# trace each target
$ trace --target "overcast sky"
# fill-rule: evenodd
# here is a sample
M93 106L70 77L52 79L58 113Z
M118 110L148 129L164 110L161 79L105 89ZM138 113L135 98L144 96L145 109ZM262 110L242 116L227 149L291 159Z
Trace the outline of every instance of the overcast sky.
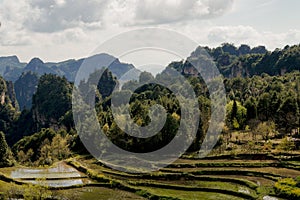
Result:
M175 30L188 36L196 41L201 45L217 46L224 42L228 42L236 44L265 45L271 50L277 47L281 48L288 44L298 44L300 40L300 1L296 0L211 0L13 0L0 0L0 19L1 23L0 32L0 56L16 55L23 61L27 62L34 57L39 57L45 61L60 61L70 58L81 58L89 55L101 43L114 35L133 29L145 27L161 27Z

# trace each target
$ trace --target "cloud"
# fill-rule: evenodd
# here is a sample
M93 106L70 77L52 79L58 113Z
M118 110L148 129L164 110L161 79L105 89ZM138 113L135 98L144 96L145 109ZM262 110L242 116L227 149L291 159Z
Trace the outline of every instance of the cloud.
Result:
M241 12L231 11L233 7L238 5L235 0L84 0L0 0L0 20L2 24L0 28L0 51L4 53L7 52L13 52L26 58L34 56L40 56L45 58L58 59L82 56L93 50L98 45L111 36L134 28L148 26L160 27L178 31L197 41L200 45L217 46L224 42L229 42L238 45L244 43L252 46L261 45L266 45L269 49L273 49L277 47L283 47L287 44L294 44L300 40L300 30L289 30L281 29L283 32L268 32L261 30L253 22L251 26L240 25L234 26L239 23L245 24L243 19L232 22L233 17L239 17L244 11ZM217 20L205 20L218 17L230 12L230 14L219 21ZM252 17L253 13L249 12L246 17ZM246 7L253 8L247 4ZM278 27L283 26L278 23ZM222 24L222 26L215 25Z
M0 20L1 24L0 31L0 45L5 46L15 46L26 45L31 43L31 39L26 32L26 30L23 25L25 20L26 20L26 16L31 15L31 12L30 8L26 2L27 1L19 1L21 2L14 1L4 0L1 2L0 11Z
M141 25L150 24L160 24L178 22L195 19L199 20L204 19L211 18L222 15L226 12L233 6L234 0L216 0L212 1L208 0L158 0L154 1L150 0L139 0L134 2L133 6L135 6L135 15L134 22Z
M218 26L210 29L207 37L210 42L217 43L221 43L225 41L231 41L234 43L238 42L245 43L245 44L252 43L260 37L261 37L261 34L251 26Z
M207 39L209 44L221 45L221 43L228 42L233 43L237 45L244 44L248 44L253 46L256 45L266 45L270 49L281 48L288 44L295 44L295 41L300 41L300 30L289 30L285 32L281 33L259 31L250 26L216 26L208 29Z
M153 24L163 24L171 22L180 22L195 19L200 20L220 16L230 9L233 4L234 0L155 0L157 1L149 0L71 0L18 0L14 1L6 0L1 1L0 18L7 23L11 23L15 26L8 29L19 29L41 33L50 33L63 31L69 29L77 28L88 29L98 29L108 28L113 25L124 26L131 26Z
M22 46L31 44L32 40L32 38L22 31L7 31L9 32L4 31L0 31L0 45L3 46Z
M78 27L89 28L101 28L102 24L102 16L106 6L108 0L84 0L86 1L78 0L47 0L49 1L41 0L29 0L29 5L35 14L31 16L26 19L24 25L32 31L39 32L55 32L63 30L70 28Z

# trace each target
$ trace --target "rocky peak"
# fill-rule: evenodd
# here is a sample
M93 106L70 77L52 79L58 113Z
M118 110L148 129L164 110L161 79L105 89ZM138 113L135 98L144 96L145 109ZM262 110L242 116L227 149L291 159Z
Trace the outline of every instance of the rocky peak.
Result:
M38 58L34 58L27 64L26 68L37 68L43 66L44 66L44 62L40 59Z
M20 63L20 62L17 56L13 55L14 56L0 57L0 62L4 62L3 61L7 63Z

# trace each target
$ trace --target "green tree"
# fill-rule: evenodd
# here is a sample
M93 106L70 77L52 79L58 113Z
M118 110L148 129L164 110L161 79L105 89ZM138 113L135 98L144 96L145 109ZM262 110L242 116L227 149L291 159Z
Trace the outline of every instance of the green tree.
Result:
M242 106L240 102L233 100L235 101L231 101L226 105L227 117L226 115L226 120L227 126L232 128L235 129L244 129L245 125L247 110L244 106Z
M262 121L268 121L271 115L270 98L271 100L271 98L269 93L263 93L259 98L257 108L258 118Z
M251 97L247 99L244 105L247 110L247 121L249 121L251 119L256 119L257 117L257 110L256 101L254 97Z
M283 138L279 144L276 149L282 151L290 151L294 149L295 147L295 143L287 137Z
M51 74L46 74L41 77L39 81L37 90L33 98L33 103L32 110L35 122L37 126L37 132L42 128L47 128L52 126L50 125L57 125L61 117L65 115L65 113L71 109L71 105L72 87L71 83L68 82L66 78Z
M299 117L300 117L298 104L296 100L296 98L290 96L286 98L281 105L278 111L278 116L279 118L278 122L280 125L280 126L285 128L285 132L288 133L290 133L292 129L300 127L299 126Z
M257 127L254 131L257 135L261 135L264 140L267 141L271 138L270 137L275 135L276 134L276 130L275 123L273 121L269 121L267 122L263 122L259 123Z
M10 160L10 150L7 144L4 133L1 130L0 132L0 167L6 166L10 165L11 161Z
M152 74L148 72L144 71L146 72L142 72L139 77L139 82L142 83L148 82L154 80L154 78Z

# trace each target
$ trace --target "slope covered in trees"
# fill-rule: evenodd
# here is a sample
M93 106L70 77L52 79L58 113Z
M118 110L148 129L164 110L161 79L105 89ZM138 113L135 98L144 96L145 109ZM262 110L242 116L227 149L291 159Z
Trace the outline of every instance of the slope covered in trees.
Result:
M21 75L15 83L14 86L16 93L16 99L17 99L21 110L26 109L30 109L32 105L32 99L33 95L36 91L38 83L38 75L30 71L29 72L21 74Z
M229 44L224 44L220 47L211 49L205 48L214 58L218 67L225 76L224 82L228 104L225 130L246 130L256 131L256 127L274 124L276 129L281 134L276 137L283 137L288 134L298 132L299 126L299 111L300 99L299 95L300 83L300 74L298 68L299 46L286 47L282 50L268 51L263 46L252 48L244 44L237 48ZM71 99L73 84L63 77L52 74L46 74L39 78L31 72L22 75L15 85L17 93L17 98L23 106L27 108L20 113L14 106L8 95L4 95L4 104L0 104L0 130L6 134L8 143L12 145L23 138L23 142L18 143L16 149L23 149L25 144L30 143L30 137L22 138L40 132L45 128L50 128L57 132L62 128L73 137L73 149L80 151L81 143L75 131L71 106ZM119 84L116 77L107 69L98 83L95 87L98 91L96 99L96 108L100 125L110 139L120 147L136 152L148 152L165 145L175 136L181 117L181 112L179 102L168 88L153 84L148 84L135 90L130 101L130 114L135 123L144 126L150 123L149 110L152 105L160 104L168 111L166 124L157 136L144 139L136 139L121 131L114 120L110 106L112 89ZM211 103L208 90L200 75L193 74L193 70L185 70L192 66L186 61L171 63L168 67L173 68L185 74L193 88L198 98L200 114L200 120L196 138L189 150L197 152L204 137L210 121ZM140 80L127 82L121 87L125 90L115 94L120 96L125 95L140 82L141 83L156 79L164 82L171 88L179 88L183 86L178 81L170 81L166 70L155 77L148 73L141 73ZM5 94L8 90L6 81L1 79L1 89ZM197 58L199 49L196 49L189 58ZM33 95L32 102L32 107L27 107L30 103L30 95ZM41 62L35 61L39 64L48 65ZM90 77L96 76L97 71ZM43 134L36 134L36 138ZM129 69L122 68L124 72ZM36 141L42 142L44 138ZM39 147L33 148L38 151Z
M237 77L251 77L255 75L261 75L264 73L271 75L283 75L286 73L291 72L295 70L299 70L300 54L300 45L286 46L282 49L276 49L273 51L268 51L264 46L260 46L252 48L247 45L242 45L239 47L235 47L233 44L225 43L221 46L216 48L203 47L207 52L214 60L221 73L226 77L232 78ZM188 62L181 61L172 63L170 65L179 71L187 75L196 75L192 69L191 71L192 66L190 66ZM202 47L199 47L191 54L190 58L196 58L201 56Z

